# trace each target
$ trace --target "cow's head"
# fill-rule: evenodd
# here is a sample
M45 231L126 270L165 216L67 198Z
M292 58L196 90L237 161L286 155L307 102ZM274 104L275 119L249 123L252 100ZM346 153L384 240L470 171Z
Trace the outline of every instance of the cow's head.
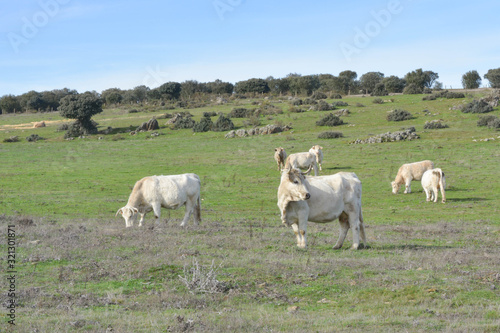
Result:
M295 168L291 168L288 162L281 176L281 180L280 185L278 189L278 207L280 208L282 221L284 223L286 223L286 209L289 202L294 201L298 201L307 200L311 197L307 186L307 182L303 173L299 170Z
M133 224L136 219L138 211L138 208L126 206L121 208L117 211L116 215L121 214L125 221L126 225L127 228L133 226Z
M393 194L397 194L400 188L401 184L397 183L396 181L392 181L391 183L392 191Z

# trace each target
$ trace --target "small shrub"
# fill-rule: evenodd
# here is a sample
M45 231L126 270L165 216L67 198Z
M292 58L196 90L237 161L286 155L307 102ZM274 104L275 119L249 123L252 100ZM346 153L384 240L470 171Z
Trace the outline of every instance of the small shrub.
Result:
M213 126L213 123L210 117L203 117L200 121L193 126L193 132L207 132L211 130Z
M231 112L227 115L231 118L244 118L249 117L251 111L245 108L233 108Z
M387 115L387 120L390 121L400 121L409 120L413 118L412 114L409 112L405 110L401 109L397 109L390 111Z
M442 123L441 120L432 120L430 121L426 121L426 123L424 125L424 129L437 129L448 128L449 126L445 124Z
M26 140L29 142L35 142L40 140L44 140L45 139L41 137L37 134L31 134L30 136L26 137Z
M316 123L317 126L336 126L341 125L343 124L343 120L342 120L337 116L332 113L329 114L318 121Z
M213 117L217 115L218 114L214 111L210 111L212 112L203 112L203 117Z
M486 115L486 116L479 117L481 118L477 121L477 126L481 127L486 126L490 128L500 128L500 119L493 115Z
M328 132L323 132L318 135L318 138L321 139L331 139L342 138L343 136L344 135L340 132L330 131L326 131Z
M473 101L467 104L462 108L462 112L465 113L485 113L493 111L493 107L483 100L473 100Z
M319 100L317 104L313 106L313 110L316 111L328 111L336 109L330 104L323 100Z
M291 102L292 105L297 106L302 105L303 103L302 99L294 98Z
M303 102L303 104L312 105L316 105L317 103L317 101L313 99L308 97L309 98L306 98Z
M365 105L361 103L357 102L355 106L358 107L365 107Z
M261 120L259 116L252 116L242 122L245 127L256 127L261 125Z
M183 282L187 289L192 293L214 293L225 292L227 288L223 282L218 281L217 276L218 272L222 265L215 266L213 260L211 266L201 266L196 259L193 259L193 263L190 267L186 265L184 267L184 276L179 276L180 281Z
M336 101L331 104L335 107L343 107L348 106L348 103L343 101Z
M225 115L221 114L212 128L213 131L229 131L234 129L234 125L230 118L226 117Z
M128 111L129 114L136 113L140 112L136 109L132 109Z
M337 93L332 93L330 96L331 99L342 99L342 95L341 95Z
M327 97L327 95L322 92L318 91L316 91L311 95L311 99L312 98L316 100L326 99Z
M295 106L291 106L289 109L289 112L294 113L299 113L306 112L306 110Z
M8 143L9 143L19 142L19 140L18 136L13 136L9 138L5 138L3 141L3 142Z
M379 98L375 98L372 102L372 103L377 104L382 104L384 103L383 99Z
M60 125L57 129L57 131L67 131L69 129L70 125L69 123L64 123Z
M194 127L195 123L195 121L190 117L179 117L177 121L175 122L174 127L176 129L189 129Z

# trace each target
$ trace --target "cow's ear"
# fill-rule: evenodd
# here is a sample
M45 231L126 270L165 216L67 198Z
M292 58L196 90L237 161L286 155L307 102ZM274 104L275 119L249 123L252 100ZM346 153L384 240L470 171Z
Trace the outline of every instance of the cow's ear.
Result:
M122 214L123 216L123 211L121 207L117 212L115 216L118 216L118 214Z
M278 151L278 148L275 148L274 151Z
M138 213L138 209L134 207L132 209L135 215L136 214Z
M322 145L321 147L320 145L319 149L323 149Z

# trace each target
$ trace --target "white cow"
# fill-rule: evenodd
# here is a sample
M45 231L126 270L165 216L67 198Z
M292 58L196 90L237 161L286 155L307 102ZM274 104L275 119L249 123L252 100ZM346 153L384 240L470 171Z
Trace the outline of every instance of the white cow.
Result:
M426 171L434 168L434 163L429 160L425 160L419 162L404 164L399 168L395 181L391 182L392 190L392 194L397 194L399 190L401 185L405 184L405 189L404 193L411 193L411 180L421 180L423 174Z
M197 224L201 221L200 186L200 179L196 174L190 173L185 174L162 176L152 176L143 178L136 182L126 206L121 208L117 211L116 215L121 214L125 220L126 227L132 227L138 213L140 216L139 226L142 226L145 214L153 210L157 222L161 215L161 207L168 209L176 209L184 205L186 206L186 212L181 224L181 226L185 226L194 212L194 223Z
M323 153L322 151L323 147L319 145L315 145L308 151L311 153L315 154L317 163L319 167L319 170L322 171L322 167Z
M287 159L287 164L289 163L290 164L292 168L308 168L307 174L309 174L311 168L314 169L314 175L317 176L318 174L318 168L317 163L316 156L314 153L308 152L301 152L303 153L298 153L290 154Z
M366 242L361 205L361 198L362 188L360 180L354 173L342 172L333 175L316 177L305 177L301 171L287 166L281 175L281 181L278 191L278 204L281 214L282 223L292 227L297 238L297 247L306 248L306 231L308 221L320 223L332 222L338 218L340 225L340 233L337 241L333 248L338 249L342 247L349 228L352 228L353 238L352 249L358 249L360 242L360 233L363 242L366 246Z
M282 171L285 164L286 158L287 160L287 155L284 148L280 147L276 148L275 147L275 151L274 158L277 163L278 167L278 171Z
M446 183L445 179L445 175L440 168L436 168L431 170L427 170L422 177L421 183L426 195L426 201L432 201L437 202L438 198L438 190L440 190L442 198L442 203L446 203L445 191Z

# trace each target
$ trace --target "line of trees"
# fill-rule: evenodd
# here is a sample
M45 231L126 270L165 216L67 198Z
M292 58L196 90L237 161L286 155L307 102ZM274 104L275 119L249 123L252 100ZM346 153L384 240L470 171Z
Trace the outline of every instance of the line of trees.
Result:
M303 75L292 73L282 78L267 77L266 79L256 78L240 81L235 84L218 80L211 82L203 83L193 80L181 82L167 82L158 87L151 89L144 85L127 90L115 88L106 89L99 94L95 92L91 92L100 98L105 106L124 104L135 104L174 101L186 101L194 99L205 99L223 95L240 94L259 94L308 96L316 92L326 93L332 96L364 93L376 96L383 96L392 93L417 94L430 92L430 89L442 89L442 83L438 82L439 75L432 71L417 69L408 73L402 78L395 76L386 76L380 72L368 72L358 77L356 72L348 70L342 72L337 76L330 74ZM78 95L78 91L65 88L42 92L30 91L19 96L7 95L0 98L0 113L8 113L32 111L54 111L59 109L63 98L67 96ZM482 79L477 71L473 70L462 75L462 84L465 89L474 89L480 87ZM500 68L489 70L484 76L493 88L500 88Z

